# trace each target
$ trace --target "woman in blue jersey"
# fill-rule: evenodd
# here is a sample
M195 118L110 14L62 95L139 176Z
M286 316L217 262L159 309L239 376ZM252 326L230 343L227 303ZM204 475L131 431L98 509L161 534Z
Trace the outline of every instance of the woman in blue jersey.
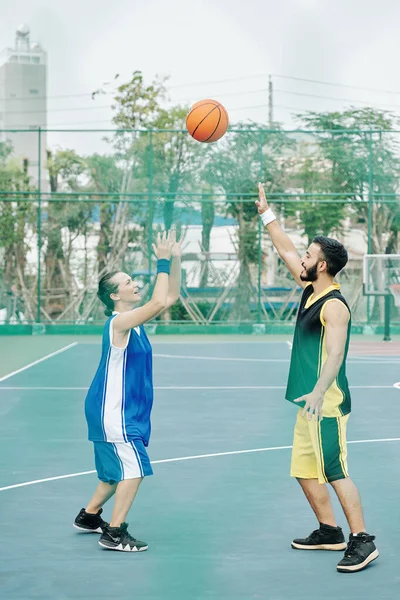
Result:
M134 308L140 299L137 284L125 273L118 271L106 274L99 282L98 296L106 307L105 314L109 317L104 328L101 360L85 400L85 411L90 439L94 444L96 470L100 481L96 490L86 509L82 509L75 519L74 526L81 531L101 533L99 544L105 548L124 551L143 551L149 547L129 534L125 520L143 478L153 473L146 449L150 436L150 416L153 400L152 365L152 350L143 325L179 299L181 268L181 242L176 242L175 232L157 236L157 242L153 247L157 260L157 277L153 293L149 302L139 308ZM110 525L101 519L102 507L115 493L115 499Z

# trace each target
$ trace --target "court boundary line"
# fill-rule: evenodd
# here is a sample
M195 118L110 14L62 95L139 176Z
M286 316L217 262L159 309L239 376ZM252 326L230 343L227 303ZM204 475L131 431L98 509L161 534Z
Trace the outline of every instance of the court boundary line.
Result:
M177 355L173 354L165 354L153 353L153 357L158 358L179 359L202 360L223 361L236 362L234 361L253 362L285 362L285 363L289 362L289 359L281 358L283 359L268 359L256 358L234 357L198 356Z
M216 457L255 453L270 451L275 451L291 449L292 445L281 446L261 448L242 450L215 453L196 455L151 461L152 464L161 464ZM0 492L12 489L29 486L42 483L92 474L96 472L95 470L81 472L68 474L14 484L0 488ZM399 442L400 438L378 438L380 439L358 440L348 441L347 444L358 444L390 442Z
M23 367L5 375L5 376L0 377L0 383L8 379L13 376L22 372L48 359L59 354L64 352L69 349L78 345L78 342L74 342L70 344L41 358Z
M285 385L272 385L270 386L154 386L154 391L165 391L208 390L250 390L254 391L259 390L285 390L287 386ZM47 387L20 386L0 386L0 390L17 391L87 391L90 386L82 387L63 387L51 386ZM389 385L351 385L349 390L356 389L400 389L400 382Z
M273 363L290 363L290 358L256 358L234 357L201 356L194 356L170 354L153 353L153 358L179 359L194 360L203 360L237 362L250 362ZM352 357L348 357L347 364L371 364L384 362L384 364L400 364L400 359L396 359L393 357L389 357L389 360L381 361L375 361L368 356L364 358Z

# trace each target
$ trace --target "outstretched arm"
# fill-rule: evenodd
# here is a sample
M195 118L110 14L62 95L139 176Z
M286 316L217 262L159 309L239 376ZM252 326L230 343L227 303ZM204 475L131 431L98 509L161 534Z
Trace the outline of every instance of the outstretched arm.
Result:
M301 260L293 243L277 221L273 216L271 211L271 218L274 218L266 226L270 235L272 242L276 249L279 255L285 263L298 285L304 288L306 284L300 278L300 274L302 270ZM258 184L259 199L255 202L260 216L270 210L266 199L265 192L261 183Z
M140 308L135 309L118 314L114 319L113 323L114 331L123 333L152 319L166 307L169 288L169 273L171 253L176 240L175 232L169 232L168 237L164 231L162 236L158 234L157 239L157 243L152 245L157 259L162 262L158 262L158 272L156 281L152 296L150 300Z
M175 243L172 248L171 261L171 268L169 280L169 284L166 304L166 308L171 307L174 303L178 301L180 296L181 282L181 266L182 246L183 236L181 239Z

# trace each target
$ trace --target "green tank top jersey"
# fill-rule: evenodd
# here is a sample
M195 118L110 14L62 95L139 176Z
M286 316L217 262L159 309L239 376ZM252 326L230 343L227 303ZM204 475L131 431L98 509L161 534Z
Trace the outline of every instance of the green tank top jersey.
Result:
M307 285L302 295L297 318L293 343L288 381L286 393L286 399L292 402L299 397L312 392L327 358L325 322L323 316L324 308L329 301L340 301L346 306L349 312L349 318L345 351L344 357L337 377L327 391L324 397L322 414L326 417L336 417L349 414L351 410L351 398L346 373L346 359L348 350L351 326L351 318L350 309L340 291L340 285L335 283L313 299L312 296L314 290L312 284ZM296 403L297 406L304 406L305 402Z

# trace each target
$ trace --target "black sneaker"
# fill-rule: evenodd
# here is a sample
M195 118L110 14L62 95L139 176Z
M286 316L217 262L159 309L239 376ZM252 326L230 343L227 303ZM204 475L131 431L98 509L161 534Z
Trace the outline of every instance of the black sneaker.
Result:
M104 512L100 509L96 514L87 513L83 507L75 519L73 526L80 531L86 533L103 533L108 525L108 523L103 520L100 515Z
M375 536L363 532L356 535L350 534L349 542L346 549L343 559L338 564L336 569L340 572L355 572L364 569L369 563L378 558L379 554L374 543Z
M327 525L321 523L319 529L312 532L307 538L299 539L294 539L291 545L293 549L314 550L326 550L337 551L344 550L346 547L345 539L341 528Z
M108 526L99 539L99 544L103 547L108 549L129 552L140 552L148 549L148 545L144 542L138 540L131 536L127 530L128 524L123 522L120 527L112 527Z

